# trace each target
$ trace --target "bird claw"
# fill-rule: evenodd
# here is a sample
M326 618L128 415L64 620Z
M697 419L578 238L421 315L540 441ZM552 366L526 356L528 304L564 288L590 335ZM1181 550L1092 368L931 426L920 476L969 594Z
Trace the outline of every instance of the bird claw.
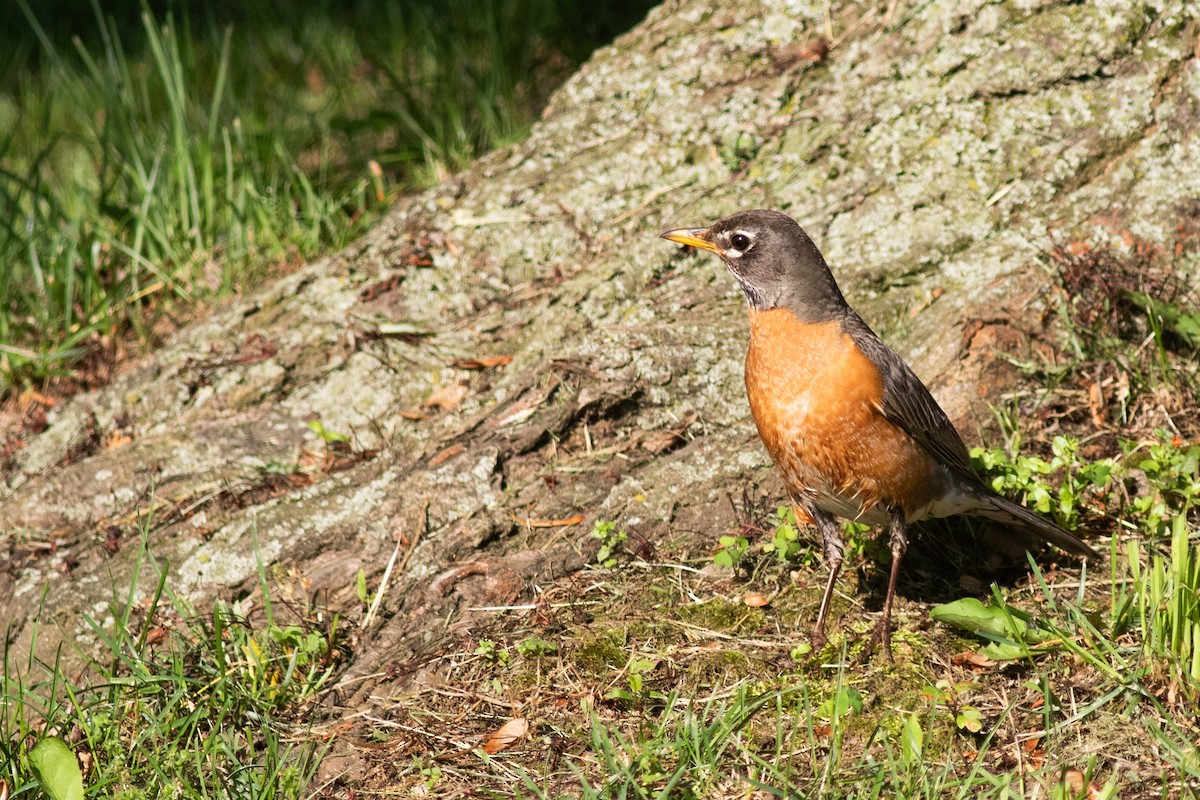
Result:
M882 648L890 663L895 663L892 650L890 620L885 616L876 625L863 653L863 659L869 659L875 651L876 646L882 644Z

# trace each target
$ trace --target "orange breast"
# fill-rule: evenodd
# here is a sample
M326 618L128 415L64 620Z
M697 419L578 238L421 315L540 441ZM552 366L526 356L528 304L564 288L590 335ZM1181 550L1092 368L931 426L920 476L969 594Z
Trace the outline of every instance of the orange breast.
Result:
M823 509L840 516L875 521L883 520L886 507L898 505L910 519L921 517L936 491L938 464L907 433L889 421L881 412L884 388L880 374L871 361L863 355L837 321L815 324L802 323L786 308L759 312L750 310L751 340L744 371L750 407L764 445L793 493L808 495Z

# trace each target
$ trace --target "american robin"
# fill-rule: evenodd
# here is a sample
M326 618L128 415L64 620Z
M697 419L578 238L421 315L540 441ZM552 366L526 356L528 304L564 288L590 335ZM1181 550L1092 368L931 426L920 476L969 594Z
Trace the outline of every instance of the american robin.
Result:
M882 613L869 646L882 642L890 658L890 619L899 566L906 551L908 525L921 519L959 514L983 517L1038 535L1065 550L1089 558L1098 553L1067 531L988 489L974 472L966 447L946 415L911 368L877 336L845 300L817 246L793 219L777 211L754 210L736 213L707 228L683 228L664 232L661 237L719 255L747 298L751 336L745 366L745 380L750 408L764 446L783 475L791 500L813 520L821 535L829 573L811 640L815 650L827 643L824 628L834 587L842 565L845 545L835 516L888 527L892 562Z

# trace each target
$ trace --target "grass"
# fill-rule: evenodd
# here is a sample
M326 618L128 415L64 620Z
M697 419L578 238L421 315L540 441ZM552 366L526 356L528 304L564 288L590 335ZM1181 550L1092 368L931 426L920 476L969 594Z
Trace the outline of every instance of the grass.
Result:
M65 387L89 383L87 356L111 360L124 342L151 342L177 318L345 244L379 217L401 191L447 176L483 152L523 136L552 89L595 47L636 20L649 4L629 1L586 11L560 0L498 3L484 1L308 3L303 14L280 14L268 3L237 4L158 15L125 2L68 9L19 1L2 16L11 57L0 59L0 319L0 395L56 377L72 378Z
M135 798L161 796L196 798L245 797L301 798L312 781L323 746L309 736L296 734L292 719L322 689L339 664L341 641L338 619L314 612L277 614L263 580L260 604L232 606L218 602L210 612L199 613L167 587L165 574L144 549L127 593L112 598L109 620L89 620L100 658L89 658L89 675L67 675L57 662L44 664L30 656L20 661L5 643L0 708L0 792L8 786L12 797L36 796L37 785L29 770L30 754L40 741L56 738L67 741L83 760L87 791L94 797Z

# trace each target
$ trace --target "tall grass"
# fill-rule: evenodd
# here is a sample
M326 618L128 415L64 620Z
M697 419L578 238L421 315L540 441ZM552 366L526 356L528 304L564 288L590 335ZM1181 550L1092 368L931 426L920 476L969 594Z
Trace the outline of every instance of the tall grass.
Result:
M584 12L561 0L331 3L307 4L303 14L280 14L272 5L253 2L159 14L91 3L90 16L55 15L55 8L17 0L20 15L8 10L0 43L14 44L0 69L0 393L69 369L86 345L98 335L135 333L150 339L157 315L246 288L270 272L344 244L377 216L398 193L461 168L479 153L522 135L552 89L590 49L636 18L648 3L624 3L598 16L608 27L582 23Z

